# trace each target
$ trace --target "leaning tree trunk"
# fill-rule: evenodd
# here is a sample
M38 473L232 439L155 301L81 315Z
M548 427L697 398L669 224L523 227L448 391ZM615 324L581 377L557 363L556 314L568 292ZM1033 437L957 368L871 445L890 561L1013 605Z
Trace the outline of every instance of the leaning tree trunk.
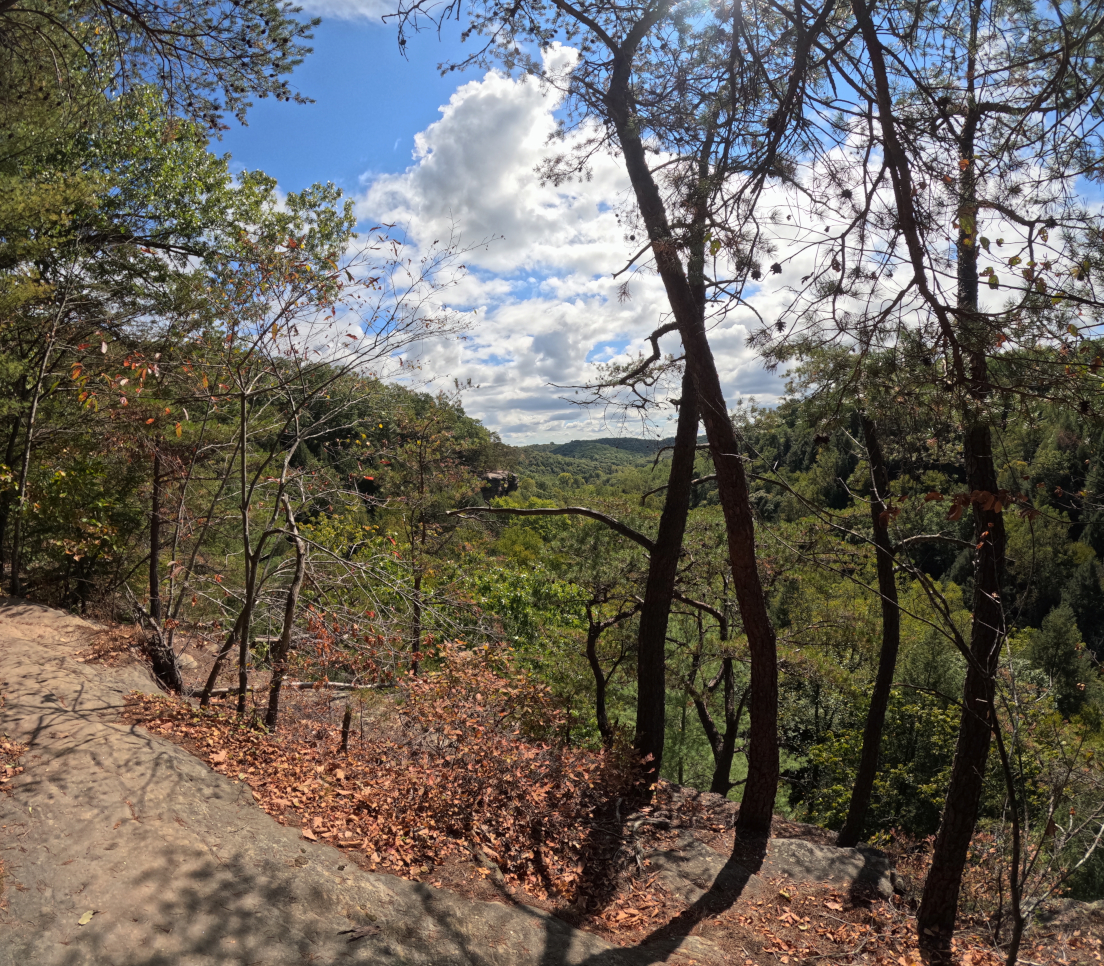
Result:
M745 689L737 705L735 697L735 685L733 660L730 656L722 659L722 669L718 679L706 686L704 692L693 694L693 700L699 719L710 745L714 760L714 766L709 792L726 796L732 788L731 773L739 727L748 693ZM725 730L721 732L713 718L707 699L717 685L723 683L724 717Z
M632 64L625 52L617 55L606 102L625 159L626 167L681 339L697 392L700 416L705 428L717 476L718 493L726 526L729 559L749 650L751 695L749 705L748 774L736 824L737 838L769 836L779 777L777 647L757 564L754 524L746 473L740 455L740 448L724 397L704 321L680 258L659 190L651 171L631 103L630 86Z
M638 678L635 746L647 763L646 776L649 785L658 780L662 761L665 731L666 665L665 658L668 623L689 508L697 441L698 415L694 380L687 370L682 379L682 395L673 456L659 529L651 555L638 632Z
M978 316L977 189L974 156L974 138L979 114L973 102L965 117L960 140L960 224L957 248L958 276L958 325L968 352L972 396L964 416L964 452L967 488L971 491L975 550L971 635L959 733L946 801L917 918L920 949L934 963L949 963L962 877L979 810L992 731L997 723L994 717L995 682L1004 627L1004 614L1001 596L1005 565L1006 538L1004 521L997 495L999 487L992 445L992 433L985 402L988 380L986 351L989 335ZM971 6L973 36L977 35L977 7ZM968 68L967 81L972 87L973 65Z
M241 611L238 616L213 664L201 695L200 708L208 707L214 689L224 661L232 653L240 634L245 611Z
M42 397L42 390L51 350L59 322L55 316L54 324L48 337L31 396L17 487L15 495L15 512L12 529L11 582L13 596L21 596L23 589L20 576L23 536L22 524L26 502L26 494L37 414Z
M184 693L184 685L175 653L171 645L166 639L158 620L151 615L147 623L149 630L147 641L147 647L155 677L165 687L178 694Z
M894 556L889 534L886 500L889 494L889 477L875 424L864 411L860 416L867 450L873 492L870 505L876 557L877 576L882 616L882 642L878 669L865 725L859 766L853 787L848 814L844 825L838 836L837 845L852 848L861 840L877 770L882 735L893 681L900 642L900 612L894 572Z
M272 673L270 681L268 706L264 723L269 731L275 731L278 723L280 692L287 669L296 609L304 577L306 557L306 543L300 536L289 502L285 499L285 511L291 536L295 547L295 564L292 581L286 595L284 616L280 637L272 656ZM348 718L351 708L347 705L344 729L342 751L347 750Z
M141 623L147 628L146 649L151 661L152 669L157 680L166 688L177 693L183 693L184 687L175 653L170 643L166 640L160 621L154 618L134 597L129 588L124 585L125 590L139 616Z

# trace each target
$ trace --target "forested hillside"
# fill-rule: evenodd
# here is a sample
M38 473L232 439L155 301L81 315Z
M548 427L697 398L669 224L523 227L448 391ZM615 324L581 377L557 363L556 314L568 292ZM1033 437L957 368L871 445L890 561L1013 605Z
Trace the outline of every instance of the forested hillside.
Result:
M743 423L771 611L780 646L780 740L785 756L783 801L793 813L834 828L847 816L883 635L870 523L871 477L859 412L841 413L826 425L814 400L796 398L773 410L749 413ZM1002 672L1017 690L1021 726L1050 738L1034 748L1036 776L1057 766L1072 747L1085 767L1082 810L1100 793L1090 762L1100 739L1104 696L1099 670L1104 650L1099 525L1100 432L1068 412L1040 407L1032 421L1009 421L1001 463L1002 488L1026 501L1008 519L1010 549L1005 605L1015 620L1009 632ZM898 654L879 765L864 834L932 835L938 824L953 754L964 662L938 624L943 616L963 627L972 590L969 526L955 497L965 485L954 454L946 452L932 429L904 414L881 424L889 492L882 494L902 563L897 585L902 616ZM716 611L675 604L668 634L667 731L663 773L672 779L723 792L744 777L739 755L726 762L718 739L729 728L741 748L746 721L736 722L747 687L746 662L720 555L723 530L711 466L704 455L698 461L679 590ZM603 629L596 652L609 667L633 647L643 559L633 562L640 549L624 538L588 559L573 549L582 529L603 540L601 525L545 516L535 523L520 517L502 528L494 549L523 567L541 563L585 593L591 628L621 614L621 620ZM651 536L664 499L654 491L667 471L662 461L654 473L632 461L582 479L530 470L529 448L519 458L520 490L498 506L583 505L603 510ZM632 721L632 667L621 663L605 685L607 718ZM1006 793L997 762L991 760L982 825L999 834ZM1097 859L1082 866L1072 880L1076 894L1093 898L1102 887ZM587 719L593 686L574 696L581 721Z
M550 157L539 176L555 185L586 171L590 153L609 148L625 167L634 197L623 216L668 299L647 354L595 367L589 401L644 414L677 411L677 434L510 446L465 412L466 384L431 392L418 353L479 323L448 304L465 255L454 240L419 248L399 227L357 225L352 202L330 183L286 194L262 171L240 171L212 140L227 112L244 118L251 97L296 97L283 78L305 56L310 24L275 4L61 5L0 6L0 582L5 592L138 630L142 650L172 700L137 702L128 713L151 728L184 729L200 750L222 740L296 771L336 730L304 731L313 714L341 713L340 754L374 765L374 791L327 829L309 813L309 780L278 796L311 839L326 834L404 876L463 849L584 920L614 893L603 878L644 868L619 829L595 846L591 828L649 818L661 780L739 801L731 849L742 861L767 839L777 816L827 829L841 847L870 843L916 859L924 880L903 904L919 947L932 963L950 962L955 923L985 924L991 947L1014 963L1033 917L1055 898L1104 898L1104 341L1100 333L1104 224L1084 194L1099 177L1100 8L895 3L875 16L863 3L776 9L745 22L738 5L476 4L472 29L495 40L475 59L557 83L587 135L585 150ZM781 276L771 312L744 326L759 362L788 381L780 403L763 408L726 401L712 343L728 312L755 302L766 276ZM538 61L556 37L579 47L570 80ZM434 14L413 3L398 18L403 43Z

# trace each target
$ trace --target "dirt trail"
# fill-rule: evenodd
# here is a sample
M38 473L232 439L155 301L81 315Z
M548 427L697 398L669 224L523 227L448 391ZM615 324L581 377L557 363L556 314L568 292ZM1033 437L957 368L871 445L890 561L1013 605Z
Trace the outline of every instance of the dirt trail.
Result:
M139 666L112 668L83 664L75 655L94 629L79 619L21 600L0 601L0 733L29 746L23 773L0 787L0 853L5 869L4 908L0 908L0 966L194 966L371 963L425 964L429 966L618 966L622 964L706 962L720 958L708 942L691 936L624 951L530 907L468 900L425 885L359 870L334 848L304 841L295 830L280 826L254 804L249 787L215 773L180 747L119 722L118 713L127 691L156 689ZM343 930L371 933L351 942Z

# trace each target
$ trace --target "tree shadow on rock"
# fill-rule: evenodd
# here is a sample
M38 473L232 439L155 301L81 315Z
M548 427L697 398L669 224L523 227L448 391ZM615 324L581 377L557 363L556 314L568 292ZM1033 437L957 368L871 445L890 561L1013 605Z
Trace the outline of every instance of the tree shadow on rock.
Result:
M655 929L635 945L607 950L586 959L581 966L645 966L666 961L679 951L680 947L697 925L730 909L741 897L750 880L761 870L765 861L769 838L743 838L737 840L734 850L705 893L670 921ZM540 966L562 966L566 961L555 956L555 950L547 948Z

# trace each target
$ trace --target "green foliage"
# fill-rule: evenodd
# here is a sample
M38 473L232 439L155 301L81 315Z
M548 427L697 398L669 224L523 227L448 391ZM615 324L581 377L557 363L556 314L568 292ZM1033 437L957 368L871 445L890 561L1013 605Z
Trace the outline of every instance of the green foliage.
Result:
M1045 616L1039 629L1027 628L1020 637L1032 665L1044 673L1049 681L1055 707L1064 717L1072 717L1087 706L1091 709L1104 708L1104 694L1093 662L1087 653L1072 609L1068 604L1062 603ZM1099 710L1095 715L1099 726Z
M518 665L565 712L562 733L579 746L601 744L594 700L600 680L615 741L627 738L635 704L637 619L649 562L644 548L592 520L566 515L526 517L459 515L483 505L483 473L507 468L521 477L517 491L492 502L499 509L589 505L652 539L657 532L670 463L665 440L614 438L511 448L466 414L458 397L421 393L373 375L400 348L455 326L404 306L388 275L404 258L381 233L353 250L353 208L332 184L282 196L263 172L230 173L229 161L210 152L204 124L177 116L163 90L135 84L107 102L90 72L73 111L16 96L48 83L32 63L0 86L14 109L0 131L0 555L44 598L78 607L126 586L142 596L155 452L165 504L164 599L221 638L250 602L254 632L271 639L281 626L293 564L293 526L310 547L302 609L292 615L301 668L345 680L396 679L414 665L436 674L467 647ZM899 352L873 354L851 399L823 391L854 367L848 351L823 350L794 369L793 395L771 410L743 405L734 416L746 447L762 571L781 652L781 721L788 810L834 827L846 813L881 643L881 613L871 548L870 477L857 406L878 412L891 482L887 502L903 615L900 653L867 830L927 835L936 828L954 746L965 664L953 640L969 638L973 535L953 414L935 392L906 383L922 351L906 337ZM1010 545L1005 606L1011 622L1006 686L1031 694L1030 728L1015 739L1031 760L1019 777L1025 802L1040 808L1073 747L1099 747L1104 711L1097 656L1104 647L1104 597L1097 553L1104 550L1104 433L1060 408L1037 407L1005 412L999 468ZM707 788L714 780L715 752L701 718L725 725L721 670L733 662L736 700L746 685L745 652L714 482L696 483L668 636L666 777ZM991 825L1003 814L1002 785L989 774L982 811ZM221 105L237 109L260 88L241 77ZM1080 809L1091 783L1078 777L1056 796ZM428 294L445 255L437 252L423 264ZM346 309L366 322L355 332L333 329ZM252 23L268 9L247 4L234 16ZM1089 864L1076 888L1090 891L1100 870ZM740 750L747 736L747 714L733 724ZM700 457L694 475L712 475L710 459ZM261 645L252 660L272 660L271 647ZM739 751L730 776L745 774Z
M494 546L494 551L522 567L533 567L540 561L545 544L540 535L534 529L521 525L513 524L505 528Z
M920 836L934 833L938 825L953 758L959 718L958 709L930 695L894 689L891 696L867 826L870 833L897 829ZM852 716L849 726L836 728L824 740L810 748L808 772L816 777L802 799L805 814L813 821L831 828L841 827L846 816L862 744L862 727L868 700L864 694L854 694L849 710Z
M305 44L319 20L298 21L301 8L268 0L190 0L170 6L141 0L120 5L91 0L63 3L52 0L32 0L0 9L0 31L5 39L0 49L0 72L6 76L5 106L21 108L25 102L43 98L64 106L86 87L82 75L93 74L92 87L97 92L124 92L148 84L165 92L174 111L215 128L226 111L243 120L254 96L306 102L284 79L310 50Z

